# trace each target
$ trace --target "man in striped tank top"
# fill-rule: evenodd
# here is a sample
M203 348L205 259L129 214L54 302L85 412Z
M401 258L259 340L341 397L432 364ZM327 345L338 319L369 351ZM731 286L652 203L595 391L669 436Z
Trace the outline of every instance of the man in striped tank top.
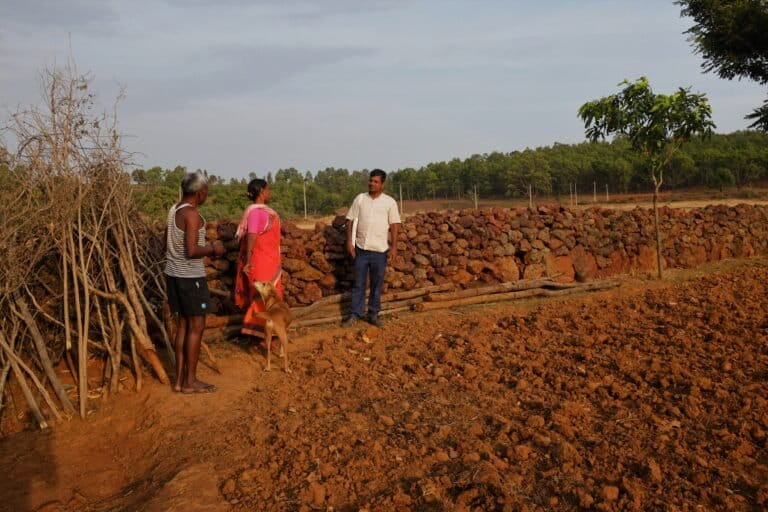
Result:
M181 184L181 200L169 210L166 229L166 264L165 268L168 302L172 313L177 315L177 331L175 339L176 377L173 390L184 393L209 393L216 390L214 385L197 380L196 371L205 323L205 316L210 307L210 295L207 284L203 258L210 255L222 256L226 252L223 244L218 241L206 245L205 221L196 208L206 201L208 193L207 180L201 172L185 174Z

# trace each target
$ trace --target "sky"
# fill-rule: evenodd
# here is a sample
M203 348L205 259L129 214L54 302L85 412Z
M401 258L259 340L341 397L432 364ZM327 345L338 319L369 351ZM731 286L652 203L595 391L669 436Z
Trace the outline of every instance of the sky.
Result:
M40 70L64 64L71 55L79 71L88 73L101 106L110 108L121 89L126 94L117 111L126 150L133 152L135 165L200 168L223 177L244 177L290 167L313 172L327 167L396 169L475 154L584 141L584 128L576 113L582 103L617 91L619 81L647 76L656 92L670 93L682 86L708 94L719 133L747 128L744 116L763 102L765 91L750 81L726 81L702 72L700 56L695 55L683 32L692 24L671 0L151 0L0 0L0 120L6 121L13 110L40 102Z

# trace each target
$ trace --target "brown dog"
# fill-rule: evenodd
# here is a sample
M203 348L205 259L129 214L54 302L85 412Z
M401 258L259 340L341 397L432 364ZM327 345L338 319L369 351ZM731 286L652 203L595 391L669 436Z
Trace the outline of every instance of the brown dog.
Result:
M292 319L289 306L282 300L278 294L274 284L270 282L259 282L257 281L253 283L256 290L260 295L265 305L265 311L257 313L256 316L265 320L265 338L267 350L267 362L266 371L271 371L271 342L273 334L277 335L281 343L281 351L284 363L284 371L290 373L288 366L287 346L288 340L287 331Z

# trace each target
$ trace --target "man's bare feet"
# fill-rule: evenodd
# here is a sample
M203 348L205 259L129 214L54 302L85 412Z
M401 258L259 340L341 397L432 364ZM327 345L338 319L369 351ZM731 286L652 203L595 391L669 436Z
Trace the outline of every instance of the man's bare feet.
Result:
M181 393L185 394L208 393L212 393L218 390L215 385L206 383L202 381L196 381L190 386L185 386L181 388Z
M183 385L183 376L184 375L180 376L175 373L176 372L172 373L169 372L168 377L173 380L172 390L175 392L181 392Z

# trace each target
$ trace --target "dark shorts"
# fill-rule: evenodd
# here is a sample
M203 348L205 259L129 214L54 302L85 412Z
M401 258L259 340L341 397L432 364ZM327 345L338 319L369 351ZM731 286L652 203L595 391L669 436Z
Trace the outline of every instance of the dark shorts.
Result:
M166 282L167 296L170 309L172 313L185 317L204 315L210 312L210 294L205 277L195 278L183 278L166 275Z

